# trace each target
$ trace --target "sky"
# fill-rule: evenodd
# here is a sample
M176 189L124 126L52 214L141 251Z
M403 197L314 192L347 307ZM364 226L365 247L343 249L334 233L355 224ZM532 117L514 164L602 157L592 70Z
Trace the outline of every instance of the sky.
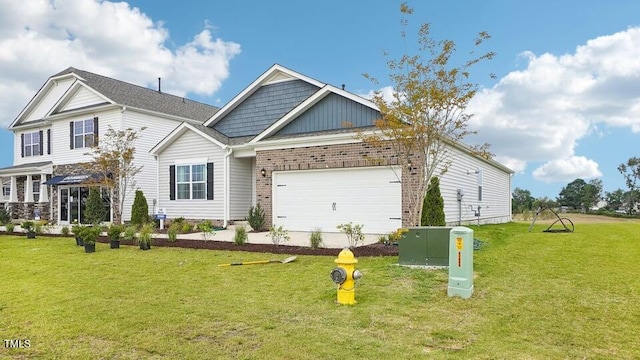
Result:
M529 190L534 197L556 198L561 188L577 178L603 180L604 190L627 189L617 167L640 152L640 2L633 0L588 1L436 0L408 2L415 12L409 19L406 41L401 38L400 1L380 0L271 1L141 0L122 2L87 0L0 0L0 126L0 167L11 166L13 134L6 129L50 76L70 66L155 89L161 76L164 91L221 107L275 63L321 81L366 97L376 90L390 89L386 60L416 51L416 30L421 23L430 23L434 40L453 40L457 47L451 63L466 61L479 31L487 31L492 37L476 51L495 51L495 58L472 68L472 80L479 85L479 91L466 110L474 115L468 123L478 134L465 140L468 144L490 143L494 159L515 171L511 186ZM364 72L380 79L376 84L365 78Z

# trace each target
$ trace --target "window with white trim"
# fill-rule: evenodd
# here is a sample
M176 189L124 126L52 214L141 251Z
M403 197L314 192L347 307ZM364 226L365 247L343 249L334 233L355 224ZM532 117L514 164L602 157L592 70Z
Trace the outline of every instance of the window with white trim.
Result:
M41 155L40 142L41 144L40 133L38 130L38 132L26 133L24 134L23 143L24 148L23 149L23 153L25 157L32 156L37 156Z
M206 164L197 164L195 165L176 165L176 177L177 199L206 199L206 182L207 178L206 173Z
M40 190L40 181L33 181L32 184L32 190L34 202L39 202Z
M88 120L73 121L73 130L74 148L93 147L95 139L94 138L95 133L94 130L94 119L86 119Z
M6 199L8 199L10 197L11 189L10 182L6 182L2 184L3 190L3 194L5 198Z

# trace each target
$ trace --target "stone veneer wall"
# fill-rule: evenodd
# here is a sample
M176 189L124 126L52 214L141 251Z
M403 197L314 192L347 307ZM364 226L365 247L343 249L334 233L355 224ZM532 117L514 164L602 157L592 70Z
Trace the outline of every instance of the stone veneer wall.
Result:
M17 193L18 203L9 203L10 215L12 219L21 219L34 220L34 211L36 208L40 210L40 218L49 220L50 216L49 212L50 208L49 202L43 203L36 203L32 202L28 203L24 202L25 197L24 188L27 177L25 176L20 176L16 178ZM39 181L42 177L35 174L32 178L32 181Z
M261 204L265 212L265 220L267 228L272 225L272 178L271 173L274 171L341 168L399 165L399 159L390 146L381 148L363 143L346 144L306 147L260 151L256 152L256 201ZM408 216L408 196L410 187L416 188L418 175L414 168L410 173L403 168L402 175L402 226L410 226ZM416 164L421 163L417 157L411 161ZM263 167L267 173L265 177L260 174Z

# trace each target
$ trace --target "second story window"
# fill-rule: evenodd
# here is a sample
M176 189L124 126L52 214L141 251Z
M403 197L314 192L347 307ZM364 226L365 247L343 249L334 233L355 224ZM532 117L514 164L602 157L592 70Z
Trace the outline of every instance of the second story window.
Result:
M38 156L42 154L42 131L35 132L22 134L22 153L23 157Z
M96 143L98 132L98 118L91 119L75 121L70 123L70 149L79 148L85 148L94 146Z

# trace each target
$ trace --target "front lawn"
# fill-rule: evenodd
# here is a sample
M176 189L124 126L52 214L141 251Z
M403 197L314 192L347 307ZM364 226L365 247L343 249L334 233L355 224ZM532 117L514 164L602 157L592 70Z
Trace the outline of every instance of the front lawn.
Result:
M360 257L357 266L365 275L358 283L355 307L334 304L336 292L329 275L335 257L300 255L294 263L221 267L216 265L243 260L284 259L285 255L154 247L150 252L129 245L113 251L99 242L95 254L87 254L70 238L0 236L0 330L3 340L29 340L29 348L17 349L0 345L1 358L110 358L127 359L150 358L185 359L243 358L296 359L337 358L384 359L447 358L640 358L640 252L639 223L577 224L575 234L549 234L539 232L547 226L537 226L528 234L528 223L473 227L484 244L475 254L475 292L470 300L446 297L447 272L397 267L397 257Z

